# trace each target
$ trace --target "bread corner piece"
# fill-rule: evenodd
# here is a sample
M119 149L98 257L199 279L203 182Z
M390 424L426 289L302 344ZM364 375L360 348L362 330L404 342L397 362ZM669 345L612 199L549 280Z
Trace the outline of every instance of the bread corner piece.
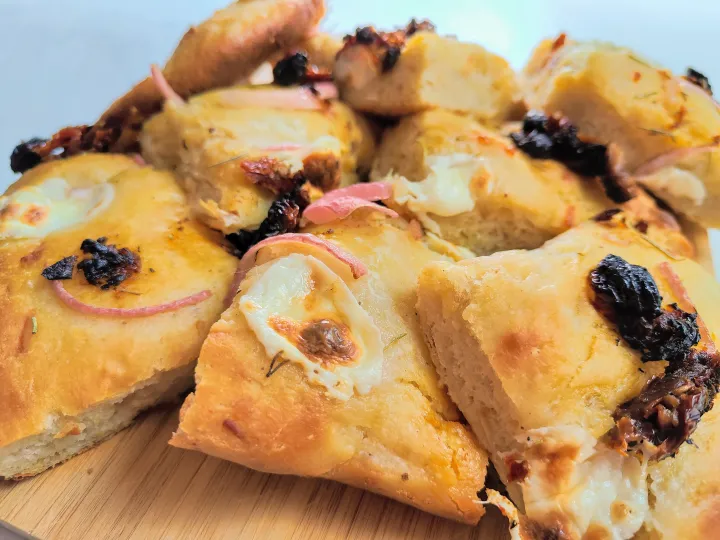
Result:
M271 205L295 174L301 171L308 182L325 191L354 183L370 169L375 147L374 135L368 122L341 102L334 100L321 110L291 110L273 107L273 100L292 99L292 94L305 90L266 85L262 86L234 86L197 95L184 104L166 104L163 111L144 124L140 140L143 157L154 166L175 171L187 193L196 216L210 227L228 234L243 229L256 229L265 218Z
M129 425L139 412L159 402L173 401L190 388L195 361L210 325L219 317L236 264L208 231L188 219L189 210L184 197L171 174L139 166L127 156L90 154L40 165L26 174L0 198L0 478L18 479L39 473L95 445ZM107 237L107 244L129 249L140 258L140 269L115 289L104 290L90 284L76 267L72 279L61 281L65 290L88 306L128 309L165 304L207 289L212 295L201 303L140 319L80 312L64 303L41 273L44 268L68 256L88 257L79 249L83 240Z
M182 407L180 425L170 443L181 448L194 449L265 472L327 478L379 493L435 514L474 525L485 512L476 492L484 485L487 457L439 384L415 317L415 282L420 269L430 261L445 260L412 236L403 222L358 211L350 218L324 226L305 229L364 262L369 274L355 280L340 261L298 243L262 249L255 267L244 280L232 306L213 327L202 349L196 374L197 388ZM397 272L397 261L402 261L403 271Z
M607 209L620 206L633 215L633 223L644 223L652 240L668 247L669 252L690 256L694 250L672 215L658 208L656 203L642 190L629 202L618 205L609 199L597 179L578 176L557 161L531 158L517 148L511 139L500 131L486 127L466 116L443 110L433 110L402 118L398 125L387 130L378 149L371 176L372 180L392 183L394 197L387 203L410 219L418 219L425 229L447 241L466 248L478 255L485 255L501 250L538 247L555 236ZM502 130L512 130L509 123Z
M620 224L588 223L563 234L535 251L513 251L456 263L432 263L420 274L418 309L422 328L441 379L491 457L511 495L524 514L522 526L526 538L637 538L716 538L720 502L720 474L716 465L720 456L720 410L716 407L702 417L689 445L683 443L674 458L647 462L607 447L602 438L614 424L612 414L618 405L637 395L654 375L662 375L665 362L641 362L639 353L629 347L612 324L595 309L589 299L588 275L608 253L649 269L659 288L663 305L690 299L713 336L720 330L720 286L693 261L671 259L654 247L633 237L635 233ZM660 267L665 264L679 277L680 285L669 282Z
M417 30L411 23L407 28L391 32L377 32L371 28L359 29L355 35L346 37L345 45L338 55L334 73L342 98L354 108L377 115L402 116L436 108L443 108L469 114L484 122L495 124L522 114L520 87L514 72L506 60L476 44L461 42L454 38L435 34L432 26L424 26Z
M640 182L674 209L706 227L720 227L720 151L718 147L720 132L720 110L706 81L697 77L679 76L628 49L601 42L575 42L563 34L559 38L542 42L535 50L523 73L527 107L565 116L578 128L580 136L605 144L613 141L622 152L628 171L635 174Z

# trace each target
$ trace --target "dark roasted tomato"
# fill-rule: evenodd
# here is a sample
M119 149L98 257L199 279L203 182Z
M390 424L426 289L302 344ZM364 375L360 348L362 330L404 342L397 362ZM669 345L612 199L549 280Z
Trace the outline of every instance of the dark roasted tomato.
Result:
M76 256L70 256L63 259L44 269L41 274L42 276L51 281L58 280L67 280L72 279L74 266L77 258Z
M659 460L674 454L684 442L688 442L702 416L711 409L720 382L716 360L704 352L693 350L683 362L671 364L663 377L654 378L649 381L638 396L618 406L613 415L616 424L607 435L610 444L622 450L636 450L653 459Z
M308 65L308 60L307 55L301 52L296 52L285 57L276 64L273 69L273 79L275 84L283 86L290 86L304 83Z
M636 450L653 459L661 459L673 454L690 437L702 415L710 409L718 386L717 353L711 354L694 348L701 340L696 313L685 312L674 303L661 309L661 297L654 279L645 268L631 264L616 255L608 255L590 274L591 299L596 309L617 325L620 334L630 347L642 352L642 361L665 360L669 362L663 376L651 379L636 397L618 406L613 415L616 424L607 434L608 443L622 450Z
M370 26L356 29L355 35L346 35L344 39L344 48L358 44L368 46L376 58L383 73L392 70L400 58L408 38L414 34L421 31L434 32L436 27L428 20L417 21L414 17L405 27L391 32L379 32Z
M601 177L607 196L616 202L625 202L633 197L627 187L616 176L610 165L608 150L605 145L582 141L577 134L577 130L567 119L554 116L549 117L539 111L529 111L524 119L521 132L510 133L510 137L518 148L531 157L537 159L552 159L562 163L578 175L589 177Z
M45 139L37 138L33 138L21 143L14 148L10 158L10 162L11 170L16 173L23 173L39 164L43 160L42 156L35 151L38 148L49 142Z
M85 239L81 245L81 250L90 257L78 262L78 269L84 273L86 279L90 284L98 286L105 290L118 285L140 270L141 263L139 256L126 248L119 249L114 245L106 245L107 239L103 237L97 240Z
M243 230L227 235L226 238L235 249L235 255L241 257L255 244L267 238L278 235L297 231L302 213L309 204L309 198L307 192L300 187L300 181L291 191L282 195L272 203L267 216L256 230Z
M702 89L712 96L713 94L711 85L708 78L700 72L692 68L688 68L686 74L685 78L690 82L694 84Z

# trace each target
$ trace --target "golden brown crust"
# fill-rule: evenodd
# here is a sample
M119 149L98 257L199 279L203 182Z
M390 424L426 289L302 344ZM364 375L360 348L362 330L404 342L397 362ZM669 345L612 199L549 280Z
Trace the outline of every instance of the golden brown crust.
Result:
M0 447L45 431L52 422L77 415L103 400L122 397L155 374L193 363L208 329L219 313L235 266L234 259L215 243L219 240L202 227L188 220L188 211L184 197L170 174L139 167L127 156L89 155L43 165L24 176L9 192L54 178L62 178L75 188L108 182L115 191L109 207L88 221L35 240L0 240ZM80 254L80 243L86 238L96 239L103 236L122 247L129 247L141 256L143 269L115 290L104 291L87 283L79 272L63 285L78 299L93 306L131 308L173 301L208 288L214 296L199 305L143 319L121 319L82 314L62 304L41 272L45 267L67 256ZM34 316L35 333L28 332L28 321Z
M717 408L703 416L693 437L699 448L684 444L675 458L648 465L649 485L635 460L623 461L620 455L595 443L613 424L612 413L618 405L637 395L650 378L663 372L664 362L641 362L638 352L629 348L612 325L590 304L586 276L609 253L651 270L665 303L680 301L659 270L660 263L668 263L680 277L693 303L713 334L720 330L720 287L695 261L671 259L661 250L638 238L637 232L618 224L586 223L558 237L537 250L508 252L451 265L434 263L421 273L418 306L420 319L442 379L484 445L488 447L502 477L509 479L512 463L523 463L528 471L508 486L518 504L524 504L532 519L547 525L552 508L563 508L563 516L579 533L608 534L607 522L599 520L604 516L572 506L582 492L594 497L599 484L566 490L581 479L600 474L608 485L618 485L612 474L633 486L633 498L621 487L611 499L629 504L633 512L641 511L649 489L649 508L634 530L642 525L666 538L697 537L696 527L720 500L720 478L711 464L718 460L715 442L720 433ZM618 505L607 510L616 527L631 514Z
M246 160L276 159L291 175L303 169L307 180L324 189L355 183L359 173L368 169L374 152L374 138L367 121L340 102L330 102L325 110L290 110L241 106L232 101L233 92L264 91L253 87L234 87L195 96L185 105L168 104L163 111L145 124L141 138L143 156L154 166L176 171L197 216L212 228L231 233L243 228L256 228L265 217L277 194L253 181L244 164Z
M544 41L538 46L524 70L526 99L529 107L565 115L578 128L580 134L603 144L614 142L622 152L626 167L633 174L640 166L659 156L670 152L709 145L716 147L720 133L720 107L707 92L682 77L677 77L661 66L656 66L630 50L599 42L576 42L565 38L561 45L553 47L553 41ZM708 152L691 154L654 174L638 176L638 180L677 211L708 227L719 225L717 209L720 204L720 184L717 172L720 162L720 151L716 148Z
M430 32L420 31L408 38L397 61L392 68L384 71L373 46L356 42L343 48L337 58L334 75L343 99L356 109L382 115L401 116L438 108L442 108L470 114L483 121L495 124L516 117L521 92L515 74L504 59L475 44L461 42L449 37L442 37Z
M369 275L347 285L381 331L385 359L382 380L365 395L356 394L345 402L329 396L322 386L310 383L302 368L290 362L267 377L270 360L235 302L214 327L203 347L197 372L198 388L183 406L180 426L170 444L199 450L261 470L329 478L378 492L437 514L474 524L484 512L475 492L483 485L486 457L466 427L460 423L458 413L438 384L414 316L414 276L426 262L441 259L411 237L409 231L359 210L360 217L306 230L340 246L361 259L369 267ZM402 259L404 272L396 272L395 263Z
M172 88L182 97L187 98L195 94L231 84L247 77L265 60L276 52L302 40L321 19L325 11L324 0L255 0L236 2L217 12L207 20L186 32L163 70L165 77ZM164 99L149 78L136 85L130 92L113 103L100 120L127 116L135 109L145 115L158 111Z
M468 248L480 255L501 250L538 247L545 241L607 209L619 206L609 199L596 179L579 177L556 161L532 159L516 148L511 139L485 127L467 117L438 109L406 118L386 132L379 147L372 174L373 180L387 180L386 175L394 173L415 182L425 180L435 171L443 184L441 196L454 191L451 187L460 180L446 169L431 169L449 156L456 156L458 162L468 158L476 165L460 173L470 178L470 195L474 200L474 209L453 215L426 214L437 225L440 235L446 240ZM636 197L620 206L634 216L633 221L654 241L681 255L692 255L693 247L683 235L674 217L659 208L653 199L638 188ZM412 216L411 204L394 204L395 209Z

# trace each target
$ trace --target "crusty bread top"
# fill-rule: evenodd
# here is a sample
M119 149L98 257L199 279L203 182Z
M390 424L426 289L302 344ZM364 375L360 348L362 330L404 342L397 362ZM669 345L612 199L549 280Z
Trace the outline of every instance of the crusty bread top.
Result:
M701 147L706 145L717 146L720 135L720 108L710 94L684 78L675 76L668 70L654 64L630 50L602 42L578 42L560 38L555 41L544 41L535 50L524 71L526 99L529 107L566 116L578 127L580 134L604 144L614 142L622 152L625 164L630 172L659 155L681 149ZM638 179L674 208L708 227L720 226L717 209L720 205L720 150L716 149L709 152L690 155L659 173Z
M419 31L408 38L395 65L387 71L383 71L382 64L370 46L357 43L345 46L338 55L334 75L343 99L358 110L389 116L400 116L437 108L441 108L468 113L485 122L496 124L515 117L521 97L520 88L516 75L506 60L477 44L462 42L451 37L441 36L425 31Z
M471 388L484 381L488 388L476 390L488 396L483 404L471 405L450 381L450 391L482 441L492 450L496 463L505 479L511 474L503 457L517 451L532 462L532 455L546 464L546 481L552 486L562 486L583 456L583 444L546 442L566 429L580 429L590 437L590 446L613 426L612 413L619 404L637 395L651 376L662 373L665 362L640 362L640 354L625 344L612 324L591 305L588 294L588 274L605 255L615 254L634 264L644 266L653 274L665 304L680 300L657 267L666 262L679 277L713 337L720 333L720 287L708 273L693 261L672 259L625 227L588 223L559 236L538 250L500 253L454 264L434 262L421 273L419 289L419 311L428 339L436 344L450 341L463 344L464 366L440 348L433 360L442 363L447 380L466 380ZM717 519L717 510L720 506L720 475L717 468L720 412L716 408L703 416L693 437L697 446L683 445L675 458L649 465L650 514L644 528L665 533L667 538L700 538ZM440 320L451 317L462 322L458 326L446 325L439 336ZM598 458L611 470L613 458ZM531 484L519 484L525 497ZM638 494L645 488L641 477ZM544 504L553 506L549 494ZM561 523L567 516L555 516Z
M182 38L163 70L165 77L172 88L183 97L231 84L248 77L264 61L274 53L299 42L307 36L325 14L325 0L240 0L218 11L200 24L189 29ZM127 116L134 108L146 114L159 110L164 99L149 77L139 83L132 90L112 104L100 120Z
M0 241L0 447L44 431L52 422L60 423L99 402L122 397L161 370L168 370L194 361L209 327L220 314L235 264L234 259L224 251L206 229L188 220L188 209L184 197L171 175L136 165L129 157L110 155L86 155L39 166L19 180L9 192L61 177L74 188L106 183L114 188L114 197L107 208L88 221L49 234L44 238L24 240L8 239ZM86 315L64 305L53 291L50 282L40 275L44 268L69 255L80 255L81 241L106 236L109 243L128 248L140 255L142 269L114 291L89 285L77 269L72 280L63 282L66 289L80 300L93 306L128 308L154 305L176 300L207 289L214 295L200 304L148 318L124 319ZM67 426L67 432L81 430L83 426ZM32 317L36 324L36 333L32 334Z
M351 219L306 229L357 256L368 268L369 274L346 285L380 330L384 358L381 381L364 395L356 394L345 401L330 395L324 386L310 382L302 367L291 362L267 376L271 360L238 305L249 286L262 276L268 265L259 267L245 281L233 305L213 327L202 349L196 374L198 385L183 407L180 426L170 444L199 450L264 471L326 477L379 492L431 512L474 524L484 512L475 492L484 484L486 457L439 385L415 318L415 279L421 268L430 261L442 260L400 225L359 209ZM276 258L294 251L291 247L272 254Z
M518 225L527 222L542 233L540 242L534 246L522 243L522 234L514 233L521 238L513 238L512 226L508 226L503 249L533 247L609 208L621 207L633 215L634 223L647 223L650 239L665 246L673 253L692 256L695 251L672 215L658 207L654 200L638 188L635 199L620 205L608 199L597 179L579 177L557 161L532 159L515 147L511 139L496 131L483 126L469 117L442 110L434 110L404 118L394 127L386 131L379 147L371 176L375 180L386 180L386 175L394 173L413 181L423 181L429 174L434 160L442 156L470 156L477 164L470 186L478 220L488 219L494 210L508 208L514 213ZM440 221L443 233L453 235L451 228L460 229L460 238L464 231L473 243L472 230L467 230L468 219L458 215L457 224L446 218ZM442 180L455 181L456 177L436 170Z
M246 172L245 161L268 157L274 159L294 172L311 166L327 175L336 170L335 180L344 186L358 181L358 173L369 169L374 150L374 136L367 121L342 103L334 101L321 111L276 109L271 107L248 107L235 100L233 92L264 92L268 88L254 87L231 87L194 96L186 105L169 104L145 124L140 140L144 157L155 166L176 171L199 218L215 229L230 233L242 228L255 229L266 216L269 207L278 195L265 187L256 185ZM299 149L283 150L264 150L268 147L280 147L284 145L298 145Z

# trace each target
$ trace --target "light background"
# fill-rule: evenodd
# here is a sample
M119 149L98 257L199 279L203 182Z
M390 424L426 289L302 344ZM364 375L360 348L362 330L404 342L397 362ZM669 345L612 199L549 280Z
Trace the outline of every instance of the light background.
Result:
M163 63L189 24L200 21L231 0L0 0L0 193L14 178L7 159L13 147L22 139L50 134L62 126L92 122L109 103L147 75L149 63ZM329 0L329 14L323 26L332 32L345 33L370 22L381 28L402 24L411 17L430 18L442 33L453 33L463 40L476 41L509 59L514 66L521 67L534 43L565 30L577 39L604 39L631 47L678 72L691 65L709 76L720 87L720 0L428 0ZM712 232L716 266L720 268L720 233Z

